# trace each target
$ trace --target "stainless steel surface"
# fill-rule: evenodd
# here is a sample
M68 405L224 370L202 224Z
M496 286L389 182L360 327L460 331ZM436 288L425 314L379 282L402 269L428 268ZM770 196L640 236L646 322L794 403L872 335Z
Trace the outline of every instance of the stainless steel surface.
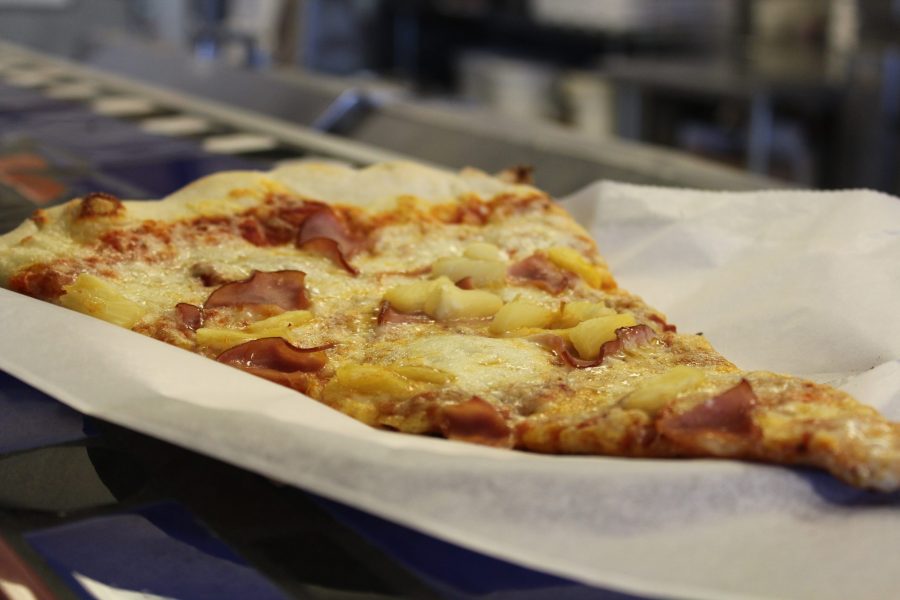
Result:
M398 88L365 81L322 77L294 69L282 69L272 74L256 74L259 89L268 89L273 80L293 88L286 93L299 100L312 90L344 88L324 114L309 123L317 128L336 132L356 140L452 168L474 166L490 172L521 164L534 166L539 185L556 194L566 194L599 179L615 179L637 183L720 189L755 189L787 186L784 182L724 166L677 151L614 138L590 139L566 127L523 119L487 110L473 110L450 105L429 105L413 99ZM243 101L236 95L227 100L240 105ZM228 76L229 70L219 69L220 76Z
M318 118L352 86L325 78L310 77L288 83L262 73L230 66L218 61L193 57L172 47L148 43L130 43L119 35L112 35L101 44L96 44L84 55L83 64L102 70L218 102L312 127Z
M410 156L375 148L371 146L315 131L309 127L235 107L214 100L203 98L145 83L79 64L69 60L50 56L0 41L0 54L7 63L16 62L24 66L54 66L63 69L69 80L96 85L108 91L138 96L154 102L163 108L185 114L204 117L243 132L270 135L289 148L295 148L298 154L311 153L361 164L367 164L391 160L413 160Z
M516 165L534 166L538 185L557 195L565 195L601 178L646 184L736 190L785 187L783 182L714 163L681 152L615 138L593 139L561 126L527 120L483 110L472 110L453 105L427 105L387 86L311 75L300 71L253 72L210 63L201 63L149 44L112 39L107 47L97 47L84 57L93 67L20 49L15 50L43 65L62 67L69 77L144 98L163 107L225 123L241 131L268 135L291 147L359 163L405 158L456 169L473 165L491 173ZM107 70L126 72L149 81L141 82Z
M423 106L414 102L396 100L381 105L348 134L354 139L395 151L407 151L414 148L418 157L455 168L474 164L485 170L494 171L518 164L534 166L538 184L554 194L566 194L599 179L614 179L627 182L697 188L739 190L786 187L784 182L723 166L676 151L617 139L595 140L584 137L559 126L521 121L486 111Z

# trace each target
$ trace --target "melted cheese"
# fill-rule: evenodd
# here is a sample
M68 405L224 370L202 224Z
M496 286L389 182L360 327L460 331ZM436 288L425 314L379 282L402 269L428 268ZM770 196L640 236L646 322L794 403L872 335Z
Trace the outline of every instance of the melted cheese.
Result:
M551 362L551 356L536 344L524 340L508 338L500 339L469 335L444 334L423 336L404 345L390 345L378 348L374 355L384 352L385 364L397 363L409 366L421 366L440 370L452 375L456 386L470 394L494 397L511 386L542 386L549 380L558 378L562 373Z

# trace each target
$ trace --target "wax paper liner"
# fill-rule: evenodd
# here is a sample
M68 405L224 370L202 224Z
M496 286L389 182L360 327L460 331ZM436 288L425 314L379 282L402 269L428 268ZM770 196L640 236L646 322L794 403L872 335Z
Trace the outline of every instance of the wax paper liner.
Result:
M583 582L650 597L709 599L767 598L864 599L894 597L900 586L900 496L855 490L818 471L714 460L655 460L545 456L373 430L292 391L159 342L58 307L0 289L0 367L79 410L290 483L472 549ZM564 203L595 237L622 285L666 312L682 331L703 332L725 355L744 368L787 372L837 384L896 420L900 413L900 200L872 192L716 193L641 187L607 182L591 186Z

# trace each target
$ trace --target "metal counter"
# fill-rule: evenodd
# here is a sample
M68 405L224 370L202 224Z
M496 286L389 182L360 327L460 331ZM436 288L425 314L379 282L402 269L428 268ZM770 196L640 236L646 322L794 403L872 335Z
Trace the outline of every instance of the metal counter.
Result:
M708 189L743 190L787 187L786 183L671 150L616 138L595 140L558 125L521 120L482 109L428 103L415 99L398 87L362 79L336 79L292 69L251 71L208 61L201 62L160 46L112 37L87 50L81 60L95 69L90 72L109 78L111 73L142 80L189 97L195 106L230 107L244 122L251 113L280 122L280 133L287 135L298 126L308 133L310 129L352 140L388 152L455 169L471 165L492 173L517 164L534 167L537 185L556 195L565 195L599 179L612 179L634 183ZM116 77L117 84L126 84L126 80Z

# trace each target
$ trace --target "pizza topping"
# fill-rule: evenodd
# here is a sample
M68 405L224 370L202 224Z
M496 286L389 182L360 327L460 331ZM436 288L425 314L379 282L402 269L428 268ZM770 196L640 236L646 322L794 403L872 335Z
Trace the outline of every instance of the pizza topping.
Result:
M266 231L260 221L255 218L249 217L237 222L238 229L242 237L247 241L256 246L262 246L271 245L275 242L270 242Z
M652 415L656 413L678 395L695 388L705 380L705 375L702 370L684 365L678 365L659 375L648 379L622 400L621 407L628 409L638 409Z
M433 320L430 317L421 312L407 313L399 312L392 307L391 303L386 300L380 304L377 319L377 325L393 324L416 323L429 322Z
M306 294L305 281L306 274L302 271L288 270L271 272L254 271L248 279L223 285L213 292L205 302L204 307L209 308L229 306L256 305L274 305L286 310L306 309L310 303Z
M552 200L545 194L536 192L531 195L522 195L501 193L488 200L483 199L475 194L459 197L456 202L448 204L439 204L434 206L431 211L432 216L449 223L471 225L482 225L516 214L523 214L530 211L545 211L553 206Z
M304 200L299 203L292 197L283 195L277 195L273 197L273 202L283 201L288 202L276 211L274 215L269 217L266 222L276 220L282 223L286 223L297 229L307 220L310 215L324 209L329 209L329 205L323 202L310 200Z
M101 217L112 217L124 212L125 208L123 204L119 199L112 195L107 193L96 192L87 195L81 201L77 218L82 219Z
M473 196L461 200L458 204L451 205L452 209L452 213L448 217L449 222L454 223L472 225L485 225L490 219L494 207L483 201L478 196Z
M440 430L447 438L468 442L501 447L511 447L513 443L513 432L506 420L493 405L477 396L463 402L442 406L439 411L437 420Z
M677 328L674 324L670 324L660 315L654 314L650 314L649 317L650 320L660 325L660 326L664 332L677 332Z
M259 368L253 367L246 367L241 369L246 372L303 393L309 393L313 383L316 379L315 374L302 371L287 372L283 372L272 369Z
M554 328L572 328L580 323L597 317L615 315L616 311L602 303L597 303L582 301L576 301L563 304L553 324Z
M455 379L454 375L446 371L432 367L416 365L396 365L391 367L393 371L410 380L436 384L447 384Z
M682 433L702 431L717 432L738 435L751 434L755 428L751 413L757 402L757 398L750 384L745 378L737 385L681 414L672 414L664 416L657 426L664 434L672 436Z
M537 253L512 265L508 270L508 275L515 280L537 287L553 294L558 294L570 287L574 277L571 273L560 268L553 263L543 254Z
M387 395L394 398L404 398L410 396L413 392L411 382L406 378L390 369L375 365L351 364L342 366L337 368L333 382L330 386L339 388L350 392L371 395Z
M360 250L363 244L360 240L352 235L345 224L337 215L331 207L325 206L307 216L300 227L296 241L299 248L319 253L324 255L349 272L355 275L359 272L348 263L347 259Z
M187 303L178 303L175 308L180 324L185 328L191 331L195 331L203 326L204 315L200 307Z
M195 339L198 346L206 350L216 353L220 353L226 350L247 342L258 339L264 336L240 330L215 327L199 327L195 333Z
M514 165L503 170L496 174L497 178L508 183L515 184L531 185L534 184L534 167L531 165Z
M289 197L281 195L276 195L269 198L267 205L279 204L283 205L273 210L269 205L262 211L255 208L248 211L245 218L238 222L238 229L244 239L257 246L269 246L286 244L294 241L303 222L313 213L328 207L324 203L306 200L299 203Z
M629 313L624 313L593 318L580 323L568 331L568 337L582 359L592 360L599 356L602 348L606 343L617 339L618 329L636 325L636 321L633 315Z
M115 258L116 262L121 262L127 260L139 260L149 263L172 259L178 254L172 244L172 228L163 223L151 220L143 222L140 226L133 229L112 229L98 236L101 248L109 249L121 255Z
M191 276L198 278L206 287L219 286L234 280L234 277L229 277L224 271L222 267L208 262L199 262L191 266L190 271Z
M341 267L353 275L358 275L359 271L348 262L337 241L325 238L317 238L306 241L300 248L319 254L328 258L335 264Z
M308 215L303 222L298 233L297 244L301 246L308 241L322 238L334 240L339 246L341 251L349 256L360 249L360 242L352 236L345 224L329 206L322 207Z
M425 313L435 319L441 321L475 318L482 318L491 316L498 312L503 304L502 300L494 294L479 290L465 290L457 287L445 278L436 281L437 285L433 286L422 307Z
M494 316L489 327L490 334L499 335L514 332L524 329L543 328L548 327L555 317L555 313L537 304L521 300L516 300L504 305Z
M269 335L262 335L259 337L276 337L280 335L286 335L289 331L298 326L306 323L312 320L313 316L311 312L307 310L292 310L254 322L243 328L246 332Z
M32 222L40 228L41 228L48 223L48 215L46 209L36 209L32 214L30 218Z
M38 299L53 300L58 298L65 293L65 287L73 282L78 275L71 272L58 262L51 264L38 264L32 265L20 271L10 278L8 285L10 289Z
M503 261L500 249L493 244L482 242L475 242L466 247L463 253L464 257L477 260L492 261Z
M604 343L599 352L599 356L603 357L622 352L631 351L658 338L656 334L649 326L642 324L637 325L624 327L616 330L616 339Z
M311 312L304 310L288 311L253 323L239 330L214 327L202 327L196 330L196 342L202 347L217 351L221 351L251 340L277 337L288 338L293 328L308 322L313 318Z
M385 292L384 299L396 310L403 313L411 314L424 311L424 307L426 300L437 285L448 283L452 285L451 281L445 277L435 280L421 281L394 287Z
M445 276L455 282L466 278L470 279L473 286L477 288L498 287L504 284L506 276L506 264L496 260L485 260L462 257L439 258L433 265L432 271L435 276Z
M408 314L422 313L436 320L451 320L488 317L496 313L502 306L502 300L494 294L480 290L468 290L457 287L449 278L443 276L434 280L424 281L398 286L387 291L384 298L396 311ZM385 314L383 319L390 316Z
M216 359L219 362L242 368L262 368L285 372L303 371L308 372L316 371L325 366L327 359L324 351L330 346L321 346L310 348L300 348L289 343L281 338L271 337L249 341L221 353Z
M595 367L602 363L602 359L596 360L581 360L572 349L564 337L550 333L545 333L529 337L528 339L544 347L549 350L555 355L571 366L577 368L584 368Z
M455 285L461 289L466 290L470 290L475 289L473 282L472 277L465 277L455 282Z
M308 390L311 380L310 375L325 366L327 359L324 351L328 347L300 348L292 345L280 338L265 338L247 342L224 352L217 357L216 361L236 367L279 384L304 392Z
M596 358L590 359L580 358L561 335L546 333L533 336L528 339L543 346L548 349L571 366L577 368L589 368L599 366L609 356L624 351L631 350L656 338L655 332L648 326L641 324L636 326L621 327L615 331L615 339L604 342L599 348Z
M113 285L93 275L85 273L79 276L72 284L65 287L65 294L59 298L60 304L66 307L107 321L123 327L130 328L136 324L146 313L144 307L120 294Z
M554 247L547 250L547 258L556 266L577 275L593 288L600 289L612 289L616 287L615 283L608 270L601 266L592 264L586 257L579 252L569 247Z

